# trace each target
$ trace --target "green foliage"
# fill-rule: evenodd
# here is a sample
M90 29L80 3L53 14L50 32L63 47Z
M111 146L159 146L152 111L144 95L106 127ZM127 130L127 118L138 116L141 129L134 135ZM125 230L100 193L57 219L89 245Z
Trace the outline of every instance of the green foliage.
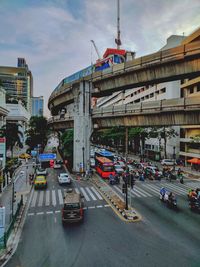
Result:
M27 136L26 143L31 149L33 149L39 144L41 144L42 148L44 148L46 144L47 140L48 130L47 119L44 117L32 116L30 119L29 123L29 127L27 131L26 132Z
M0 130L0 136L2 137L6 137L6 149L10 149L12 154L13 154L13 149L15 145L16 145L21 148L23 147L20 137L24 137L23 136L22 132L19 129L20 124L16 123L6 123Z
M69 129L67 130L62 134L61 139L61 146L63 147L63 151L64 157L69 158L73 158L73 129Z

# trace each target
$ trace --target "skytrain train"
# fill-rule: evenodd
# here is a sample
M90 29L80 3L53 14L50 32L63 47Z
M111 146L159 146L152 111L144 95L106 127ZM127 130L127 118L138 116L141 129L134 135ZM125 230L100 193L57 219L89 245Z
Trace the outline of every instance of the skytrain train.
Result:
M107 48L104 54L102 59L97 60L95 64L87 67L63 79L54 90L52 94L57 93L62 86L69 83L73 82L87 76L92 74L94 72L101 71L107 68L113 67L111 66L115 64L125 63L123 62L133 59L136 53L120 49L108 48Z

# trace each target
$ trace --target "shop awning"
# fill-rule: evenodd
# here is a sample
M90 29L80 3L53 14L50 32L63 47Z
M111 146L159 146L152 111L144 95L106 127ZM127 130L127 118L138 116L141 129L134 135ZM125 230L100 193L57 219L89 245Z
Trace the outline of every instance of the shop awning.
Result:
M192 158L192 159L186 161L194 164L200 164L200 159L196 158Z

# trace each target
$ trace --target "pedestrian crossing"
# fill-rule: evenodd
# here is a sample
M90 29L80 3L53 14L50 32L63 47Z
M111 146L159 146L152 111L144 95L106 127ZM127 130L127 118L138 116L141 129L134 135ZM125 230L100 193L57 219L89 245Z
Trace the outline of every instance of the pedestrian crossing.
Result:
M158 183L148 183L142 182L144 183L139 182L135 184L132 190L128 189L129 195L131 194L131 197L135 198L139 198L158 197L159 193L161 188L164 187L170 191L171 191L177 195L182 196L186 196L188 192L189 189L196 189L198 186L200 189L200 182L188 182L184 184L176 183L172 183L164 181L162 181ZM118 193L122 194L122 190L121 186L114 185L113 187L117 193Z
M63 199L65 193L65 189L49 189L51 190L39 191L34 191L33 194L30 204L31 209L32 208L37 207L42 207L46 206L47 207L52 206L63 205L64 202ZM92 186L90 187L78 187L80 188L75 187L74 190L78 193L82 194L84 196L84 200L85 202L96 201L101 201L104 199L103 198L99 192L95 189L96 188Z

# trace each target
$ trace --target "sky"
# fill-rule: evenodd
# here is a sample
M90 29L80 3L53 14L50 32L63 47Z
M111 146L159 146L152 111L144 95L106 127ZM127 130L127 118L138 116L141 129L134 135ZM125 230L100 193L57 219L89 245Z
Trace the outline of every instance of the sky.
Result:
M33 75L34 87L34 96L44 95L45 103L44 109L46 117L50 116L47 106L49 96L62 79L88 66L98 58L90 40L94 40L102 57L107 47L116 47L115 40L117 33L117 0L0 0L0 66L17 66L17 57L24 57ZM183 35L187 36L200 27L200 0L120 0L120 24L122 48L136 52L136 57L146 55L157 51L166 44L166 39L171 35Z

